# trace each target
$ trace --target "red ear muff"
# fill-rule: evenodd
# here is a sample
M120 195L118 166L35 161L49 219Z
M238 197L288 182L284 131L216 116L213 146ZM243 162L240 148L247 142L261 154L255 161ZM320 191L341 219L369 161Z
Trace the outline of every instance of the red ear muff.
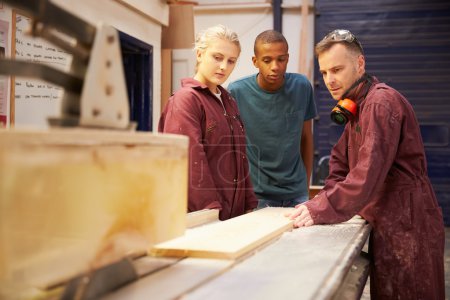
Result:
M342 100L341 99L333 109L331 113L331 119L336 123L340 125L345 125L349 120L353 120L356 116L357 112L357 106L355 102L349 99L346 99Z

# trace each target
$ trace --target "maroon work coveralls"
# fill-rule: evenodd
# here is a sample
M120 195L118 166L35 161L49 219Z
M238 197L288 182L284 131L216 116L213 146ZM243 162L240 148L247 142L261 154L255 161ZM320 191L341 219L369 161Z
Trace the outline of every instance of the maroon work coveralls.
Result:
M238 109L235 101L227 91L220 86L222 105L217 97L206 86L191 78L182 79L182 88L170 97L159 121L159 131L189 136L189 177L188 208L189 212L205 209L220 209L219 218L223 220L241 215L257 206L257 201L249 175L249 170L246 152L246 144L244 128L239 116Z
M372 299L444 299L445 289L443 256L445 239L442 212L438 204L427 174L426 158L417 120L411 106L405 98L394 89L375 80L364 100L362 93L364 82L353 96L358 105L358 118L348 123L341 137L332 150L330 161L330 174L326 181L324 189L314 198L306 203L315 224L343 222L358 213L373 226L370 239L369 250L372 258L370 279Z

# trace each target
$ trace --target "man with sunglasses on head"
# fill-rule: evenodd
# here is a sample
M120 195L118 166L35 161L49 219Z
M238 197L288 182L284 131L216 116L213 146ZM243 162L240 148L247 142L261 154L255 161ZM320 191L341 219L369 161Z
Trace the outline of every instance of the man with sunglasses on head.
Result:
M341 124L346 124L343 134L332 150L329 165L330 172L323 189L316 197L298 206L289 216L297 227L343 222L358 214L370 223L373 229L369 241L369 253L371 257L371 299L445 299L445 289L443 256L445 239L442 212L438 204L427 173L426 159L419 126L412 107L400 93L391 87L366 74L363 48L355 36L347 30L333 30L314 47L323 79L330 93L335 100L347 99L353 106L349 107L342 101L332 114L332 119Z

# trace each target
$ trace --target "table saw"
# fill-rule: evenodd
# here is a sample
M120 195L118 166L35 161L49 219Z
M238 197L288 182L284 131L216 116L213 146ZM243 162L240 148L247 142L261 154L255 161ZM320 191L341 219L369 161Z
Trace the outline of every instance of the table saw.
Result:
M234 259L202 258L194 257L160 258L147 256L138 259L134 262L136 266L141 266L141 271L144 275L134 282L106 295L102 299L114 300L119 299L287 299L359 299L365 284L369 271L367 254L363 250L372 227L361 218L356 216L347 222L333 225L320 225L296 229L288 229L255 247ZM261 218L267 217L267 213L283 213L285 209L268 208L250 214L261 214ZM186 234L205 229L205 227L218 225L216 220L206 224L188 229ZM243 233L236 232L236 239ZM243 220L249 216L242 216Z
M286 299L359 299L364 288L369 272L369 261L365 246L372 227L358 215L346 222L332 225L318 225L296 229L292 229L292 221L284 216L291 208L273 208L269 207L225 221L218 221L216 210L207 210L188 214L186 220L189 227L183 235L156 244L150 247L149 251L136 256L124 255L122 259L67 279L62 278L58 284L37 288L18 298L10 297L5 299L103 299L108 300L131 299ZM266 228L254 230L261 226Z

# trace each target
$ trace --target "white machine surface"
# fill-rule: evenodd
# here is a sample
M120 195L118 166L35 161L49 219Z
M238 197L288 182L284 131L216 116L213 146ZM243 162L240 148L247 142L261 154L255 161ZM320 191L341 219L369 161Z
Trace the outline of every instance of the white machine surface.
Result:
M355 217L347 222L334 225L320 225L288 231L237 260L207 259L198 258L168 259L145 257L135 261L136 265L155 265L155 271L124 287L107 295L103 299L111 300L130 299L200 299L359 299L368 275L368 260L361 251L367 240L372 227L359 217Z

